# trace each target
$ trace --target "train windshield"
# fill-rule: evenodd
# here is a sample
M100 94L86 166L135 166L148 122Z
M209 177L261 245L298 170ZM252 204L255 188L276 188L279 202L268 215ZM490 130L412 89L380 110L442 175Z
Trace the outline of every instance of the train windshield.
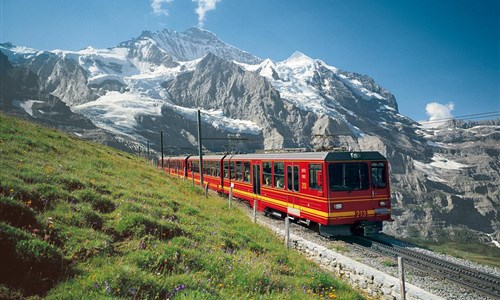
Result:
M330 191L342 191L365 190L369 188L368 167L366 163L333 163L329 165L329 173Z
M372 163L371 166L371 176L372 186L375 188L385 188L386 186L385 166L384 163Z

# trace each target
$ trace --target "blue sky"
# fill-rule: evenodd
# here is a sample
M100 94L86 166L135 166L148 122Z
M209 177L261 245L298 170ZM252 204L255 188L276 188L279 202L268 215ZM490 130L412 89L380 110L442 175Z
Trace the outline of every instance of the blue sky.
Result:
M368 75L396 96L401 113L417 120L429 119L426 109L436 117L449 115L460 116L500 110L500 1L496 0L341 0L223 0L215 2L215 8L204 10L203 28L215 33L221 40L261 57L281 61L297 50L341 69ZM158 0L157 13L153 11L152 0L0 0L0 41L43 50L61 49L76 50L92 45L99 48L112 47L121 42L137 36L144 30L156 31L165 28L181 31L193 26L200 26L199 15L194 10L216 0ZM442 105L427 105L433 101Z

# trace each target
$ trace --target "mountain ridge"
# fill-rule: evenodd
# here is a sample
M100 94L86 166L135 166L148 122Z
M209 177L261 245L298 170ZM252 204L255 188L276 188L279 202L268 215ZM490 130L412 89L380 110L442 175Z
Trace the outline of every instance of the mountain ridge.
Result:
M82 114L103 130L116 136L134 151L145 148L146 141L159 152L158 137L160 129L168 135L168 154L197 151L196 130L192 117L197 109L201 109L204 116L204 133L229 140L235 136L248 138L247 142L205 143L205 151L253 151L260 148L281 148L285 147L315 149L342 145L354 150L378 150L389 158L391 163L394 209L397 221L386 226L386 231L397 236L410 236L415 233L428 238L438 238L443 230L454 233L466 228L482 239L493 230L500 241L499 194L493 187L500 184L498 142L500 128L495 120L480 139L475 133L482 124L460 129L460 124L451 124L447 130L426 130L409 118L399 113L396 97L368 76L339 69L297 51L282 62L259 58L220 41L214 33L192 28L180 33L166 29L158 32L143 32L140 36L107 49L88 48L78 51L40 51L1 43L0 48L15 65L27 68L39 76L38 83L40 89L62 99L75 113ZM473 220L460 216L471 211L481 225L473 224ZM480 180L483 173L489 180Z

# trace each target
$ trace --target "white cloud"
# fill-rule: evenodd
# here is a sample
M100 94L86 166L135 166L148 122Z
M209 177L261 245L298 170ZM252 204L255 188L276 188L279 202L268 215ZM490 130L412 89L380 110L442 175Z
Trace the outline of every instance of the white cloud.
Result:
M213 10L216 8L216 4L222 0L193 0L193 2L197 2L198 6L195 11L197 13L198 17L198 24L200 28L203 28L205 20L205 16L208 11Z
M443 125L450 119L453 117L451 113L454 109L454 103L450 102L444 105L436 102L431 102L426 105L426 112L430 120L422 122L422 126L430 128L433 127L437 127Z
M165 3L169 4L173 2L173 0L151 0L151 6L153 10L153 13L157 15L162 15L168 16L168 10L164 8L162 8L162 4Z

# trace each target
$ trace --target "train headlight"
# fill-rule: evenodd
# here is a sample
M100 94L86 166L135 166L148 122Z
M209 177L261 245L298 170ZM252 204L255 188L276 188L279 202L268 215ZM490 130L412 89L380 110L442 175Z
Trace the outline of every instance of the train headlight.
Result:
M359 159L361 158L361 154L359 153L350 153L351 158L354 159Z
M333 209L339 210L343 208L343 205L340 203L335 203L337 204L333 204Z
M380 201L379 203L380 207L384 207L387 206L387 201Z

